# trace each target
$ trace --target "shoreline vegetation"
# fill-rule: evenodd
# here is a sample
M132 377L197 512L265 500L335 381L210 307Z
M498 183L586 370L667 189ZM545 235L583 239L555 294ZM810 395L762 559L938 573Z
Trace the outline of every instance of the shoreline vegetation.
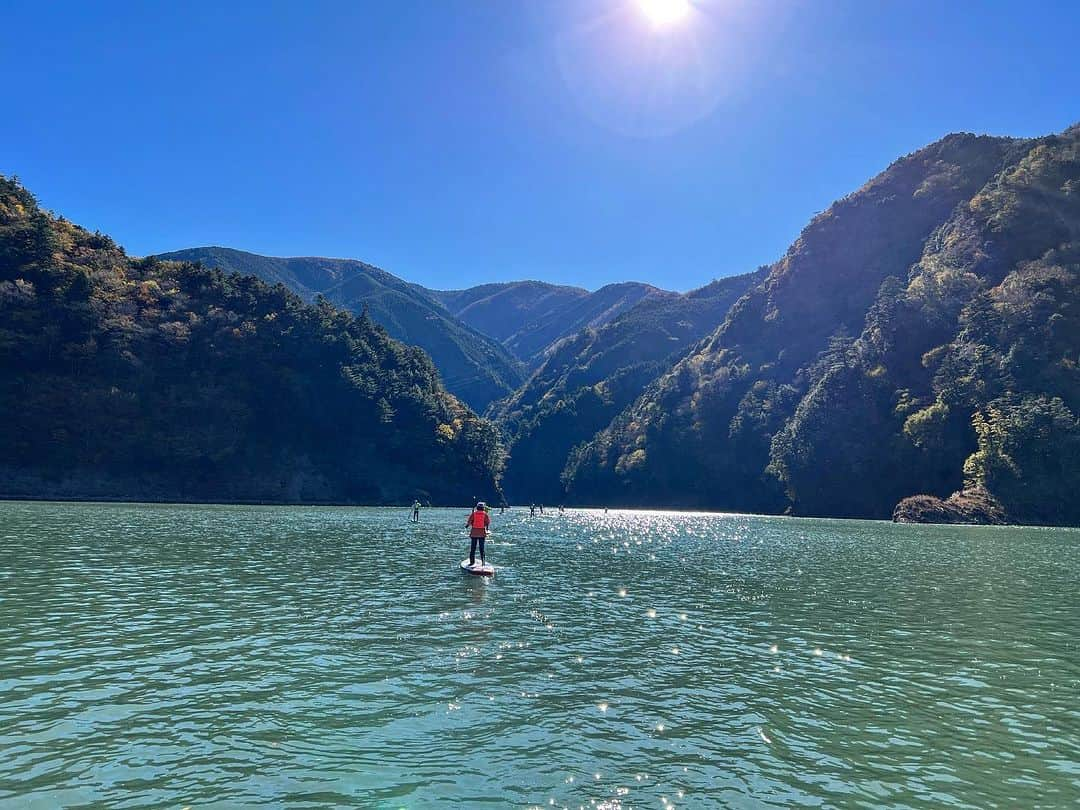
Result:
M462 491L489 502L601 503L614 507L947 523L1080 526L1080 501L1072 495L1080 469L1080 135L1080 124L1057 135L1027 139L954 134L902 158L813 219L780 261L682 294L628 283L592 293L527 282L450 292L422 291L370 265L317 259L279 260L217 249L279 282L182 261L130 257L110 239L43 210L18 180L0 177L0 445L0 492L12 499L280 504L456 503ZM440 325L424 337L433 355L453 333L533 371L521 386L477 413L448 391L443 379L466 391L422 349L395 340L380 319L415 340L422 322ZM338 278L354 280L345 312L318 292ZM489 313L510 305L515 317L495 325ZM498 328L481 339L473 334L490 321Z

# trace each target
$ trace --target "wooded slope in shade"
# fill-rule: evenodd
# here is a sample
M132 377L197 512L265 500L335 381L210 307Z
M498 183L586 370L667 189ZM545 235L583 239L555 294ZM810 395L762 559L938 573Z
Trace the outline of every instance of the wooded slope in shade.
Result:
M359 315L366 307L372 319L386 328L391 337L423 349L432 357L447 389L478 411L516 388L524 379L520 364L500 343L454 317L424 290L372 265L355 260L314 257L270 257L222 247L197 247L161 254L157 258L198 262L228 272L253 275L269 283L281 283L309 302L321 295L336 305Z
M648 296L631 309L598 328L588 328L554 345L539 370L512 396L496 404L493 412L508 438L510 456L504 484L510 498L556 503L563 498L561 475L571 449L590 439L642 393L644 388L722 321L731 306L748 288L765 276L760 272L721 279L687 294L658 292Z
M1080 231L1080 164L1075 127L1062 135L1026 141L955 134L898 161L860 190L816 217L766 279L742 298L712 337L662 377L568 464L564 479L574 500L859 517L888 517L899 499L920 493L943 498L958 489L987 493L1012 521L1078 524L1080 510L1064 491L1079 479L1077 274Z
M588 327L599 327L626 311L648 296L663 292L650 285L634 282L626 282L607 285L593 292L578 288L554 285L533 281L483 285L463 290L429 292L443 302L450 312L478 330L497 339L516 357L532 369L543 363L548 351L560 340Z
M131 259L108 238L41 211L31 194L11 179L0 178L0 413L0 496L199 500L249 500L377 503L421 500L459 504L479 495L494 496L501 458L496 432L443 389L427 354L391 339L383 328L325 304L309 305L284 287L183 262Z

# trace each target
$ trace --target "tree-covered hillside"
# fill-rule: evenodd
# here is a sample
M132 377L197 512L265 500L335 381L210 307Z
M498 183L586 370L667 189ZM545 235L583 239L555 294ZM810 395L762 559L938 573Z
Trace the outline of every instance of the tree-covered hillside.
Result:
M565 473L570 495L577 500L888 518L899 498L920 493L943 497L959 487L992 510L995 497L1011 520L1076 523L1080 518L1061 490L1076 479L1076 370L1080 340L1075 321L1080 178L1076 128L1060 136L1028 141L955 134L898 161L867 185L814 219L769 276L737 303L725 322L702 347L680 362L572 459Z
M543 361L549 349L560 340L588 327L599 327L626 311L648 296L661 292L658 288L636 282L627 282L607 285L593 292L573 287L558 286L531 281L491 284L457 291L429 291L455 315L478 330L499 340L513 355L532 368L538 367Z
M772 463L799 513L887 515L900 499L920 493L941 496L962 489L953 501L962 507L965 493L990 493L1003 517L1035 523L1080 523L1080 506L1070 494L1080 472L1080 247L1080 131L1035 142L950 218L931 240L904 282L891 279L883 286L857 340L838 340L809 377L809 389L789 423L773 440ZM908 503L900 516L917 518Z
M591 438L640 395L647 385L722 322L731 305L750 287L765 277L763 271L721 279L685 295L655 292L618 317L596 329L591 327L554 345L542 366L514 395L495 405L494 413L508 438L510 456L504 484L510 498L556 502L564 497L560 477L571 449Z
M284 287L183 262L131 259L106 236L89 232L41 210L30 193L12 180L0 178L0 413L0 494L4 496L356 502L375 503L421 499L458 504L481 494L494 495L501 456L495 431L444 391L426 354L392 340L381 327L322 303L310 306Z
M447 389L480 412L492 401L506 395L523 381L523 373L519 363L500 343L449 314L444 307L419 287L408 283L377 267L356 260L315 257L269 257L221 247L201 247L160 254L157 258L197 262L227 272L253 275L271 284L281 283L310 302L319 294L336 305L359 315L366 308L374 321L386 328L391 337L424 349L432 358Z

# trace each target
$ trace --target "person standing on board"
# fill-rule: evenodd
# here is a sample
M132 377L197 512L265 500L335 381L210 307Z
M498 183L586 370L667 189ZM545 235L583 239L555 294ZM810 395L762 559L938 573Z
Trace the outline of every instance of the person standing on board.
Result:
M475 557L478 544L482 566L485 562L485 543L487 532L490 527L491 522L485 506L484 502L478 502L466 522L466 527L470 529L470 538L471 542L469 559L471 565L475 565Z
M415 500L413 505L412 518L412 522L419 522L419 517L421 505L419 501Z

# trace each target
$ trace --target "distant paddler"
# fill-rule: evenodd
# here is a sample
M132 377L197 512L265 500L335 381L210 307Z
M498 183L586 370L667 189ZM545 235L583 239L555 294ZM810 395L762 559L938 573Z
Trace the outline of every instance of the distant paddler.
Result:
M469 559L470 565L475 565L475 558L478 545L480 554L481 565L485 565L485 540L491 524L490 516L487 512L485 502L479 501L467 520L466 526L470 531L470 538L471 542Z
M419 501L415 499L412 509L412 522L419 522L419 518L421 505Z

